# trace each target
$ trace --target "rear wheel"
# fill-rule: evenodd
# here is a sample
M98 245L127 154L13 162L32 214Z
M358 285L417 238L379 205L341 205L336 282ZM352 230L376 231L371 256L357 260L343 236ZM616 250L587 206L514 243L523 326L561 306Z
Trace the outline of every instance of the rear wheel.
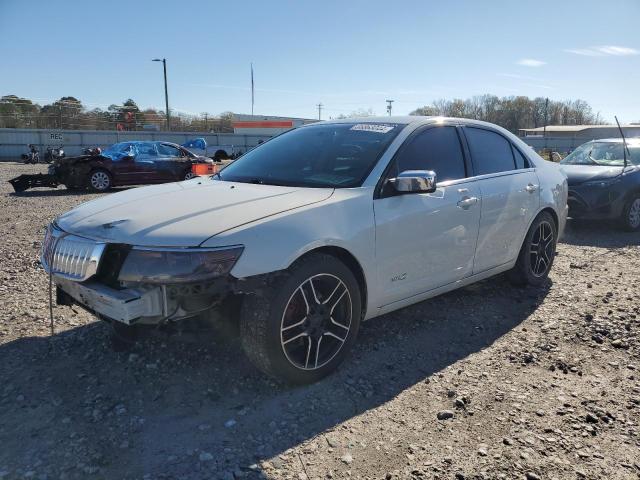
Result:
M196 177L196 174L191 171L193 170L187 170L184 174L183 179L185 180L189 180Z
M623 210L621 221L623 228L629 231L636 231L640 230L640 194L634 194Z
M96 192L103 192L109 190L112 186L112 181L111 176L106 170L100 169L92 170L89 176L89 185L90 189Z
M509 276L512 282L519 285L529 284L538 286L543 284L546 280L553 263L555 255L557 239L557 231L554 220L550 213L546 212L541 212L532 224L524 240L517 262L513 269L509 272Z
M312 254L297 262L278 278L273 278L270 285L244 299L241 314L240 332L243 349L251 361L264 372L282 381L299 384L315 382L332 372L344 359L355 340L358 332L361 313L361 298L358 284L351 270L334 257L326 254Z

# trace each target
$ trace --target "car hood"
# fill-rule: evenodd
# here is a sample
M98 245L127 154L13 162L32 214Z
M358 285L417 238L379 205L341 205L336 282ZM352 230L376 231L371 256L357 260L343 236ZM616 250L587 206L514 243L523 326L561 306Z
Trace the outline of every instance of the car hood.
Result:
M608 179L620 175L623 169L622 167L596 166L595 165L561 165L561 169L567 177L569 185L577 185L589 181L594 181Z
M209 238L223 232L264 218L325 200L331 196L334 190L328 189L273 186L218 181L202 177L187 181L137 188L115 193L81 205L59 217L56 224L65 231L74 234L108 242L147 246L167 246L188 247L197 246Z

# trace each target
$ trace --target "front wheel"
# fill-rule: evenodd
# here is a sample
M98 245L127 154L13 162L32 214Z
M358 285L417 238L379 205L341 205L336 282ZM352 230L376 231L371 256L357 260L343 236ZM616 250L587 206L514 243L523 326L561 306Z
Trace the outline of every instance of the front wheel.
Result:
M276 274L265 288L245 297L241 311L240 332L243 349L251 361L262 371L279 380L289 383L301 384L315 382L332 372L344 359L356 339L361 318L361 296L358 283L350 269L333 256L317 253L303 258L281 274Z
M540 286L546 281L554 260L557 240L557 231L554 220L550 213L546 212L541 212L532 224L526 236L520 251L518 259L513 269L509 272L509 276L512 282L518 285L531 285Z
M628 202L623 210L621 221L622 226L625 230L633 232L640 230L640 194L635 194Z

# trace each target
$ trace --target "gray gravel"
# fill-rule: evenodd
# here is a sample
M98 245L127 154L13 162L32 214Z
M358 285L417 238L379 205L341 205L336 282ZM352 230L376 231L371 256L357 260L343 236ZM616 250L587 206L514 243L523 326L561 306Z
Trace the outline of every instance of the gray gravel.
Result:
M187 329L172 337L160 333L124 352L112 349L108 327L78 308L55 307L55 335L49 337L47 279L37 261L44 226L57 215L97 195L40 189L16 197L6 180L20 173L43 171L44 167L5 163L0 168L0 479L170 479L305 478L528 479L637 479L640 475L640 342L640 234L623 233L607 225L570 225L547 287L518 289L499 277L365 323L353 354L336 374L315 385L302 388L282 387L259 375L243 357L236 338L215 331Z

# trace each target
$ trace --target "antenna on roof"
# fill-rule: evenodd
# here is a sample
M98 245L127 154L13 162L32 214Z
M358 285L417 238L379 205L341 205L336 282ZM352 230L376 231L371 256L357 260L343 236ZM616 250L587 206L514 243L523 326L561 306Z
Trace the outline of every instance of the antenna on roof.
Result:
M623 148L624 168L628 167L627 166L627 160L628 148L624 134L619 122L617 118L617 116L614 116L615 119L623 141Z

